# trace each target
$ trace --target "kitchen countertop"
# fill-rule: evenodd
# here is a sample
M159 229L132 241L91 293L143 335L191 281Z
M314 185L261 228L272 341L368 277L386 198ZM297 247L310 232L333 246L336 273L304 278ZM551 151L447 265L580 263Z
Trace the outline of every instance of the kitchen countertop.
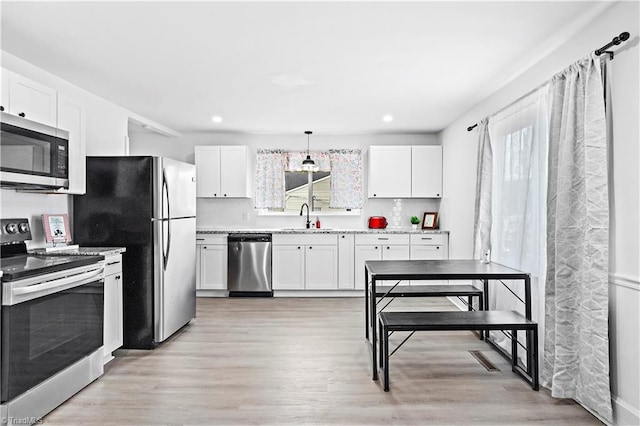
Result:
M321 233L326 234L339 234L343 233L366 234L404 234L408 233L417 234L436 234L449 233L449 231L436 229L437 230L423 230L419 229L415 230L411 228L389 229L336 229L330 228L310 229L300 228L258 229L238 229L230 228L228 229L202 228L195 231L199 234L216 234L239 233L266 233L289 234L304 233L317 234Z
M80 247L76 249L54 251L52 252L47 252L43 249L38 249L30 250L30 253L36 254L57 255L67 255L90 256L95 256L99 255L107 257L117 255L127 251L125 247Z

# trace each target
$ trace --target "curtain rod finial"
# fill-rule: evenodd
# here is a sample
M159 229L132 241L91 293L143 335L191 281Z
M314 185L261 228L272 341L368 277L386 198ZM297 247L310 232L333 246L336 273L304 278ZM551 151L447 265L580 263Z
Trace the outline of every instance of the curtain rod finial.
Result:
M467 127L467 131L471 131L476 127L479 125L477 123L471 126Z

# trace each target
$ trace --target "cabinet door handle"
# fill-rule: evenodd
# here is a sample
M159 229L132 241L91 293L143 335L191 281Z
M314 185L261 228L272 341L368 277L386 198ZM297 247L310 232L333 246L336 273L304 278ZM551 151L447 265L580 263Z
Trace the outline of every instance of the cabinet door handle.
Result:
M377 250L378 248L378 246L376 246L373 248Z
M440 248L440 246L438 246L435 248L439 250Z
M222 195L224 195L225 198L227 195L226 193Z
M0 112L5 110L4 106L0 105Z
M344 239L346 237L343 235L340 237Z
M217 197L217 193L214 193L214 197Z
M121 278L120 274L119 276L118 274L115 278L116 280L120 280Z
M389 240L389 238L387 237L378 237L378 240Z
M311 245L309 248L310 249L312 249Z
M114 265L121 263L120 261L113 261L115 262L111 262L107 263L107 266Z
M24 112L20 112L18 115L21 117L26 117L26 114Z
M439 193L435 195L437 195L439 198L440 194Z
M376 197L378 195L374 193L373 196Z
M202 238L198 238L195 240L199 241L203 241L206 239Z
M300 245L299 247L298 245L297 249L301 249Z
M207 249L207 246L204 246L203 249Z
M386 247L388 251L390 248L389 246Z

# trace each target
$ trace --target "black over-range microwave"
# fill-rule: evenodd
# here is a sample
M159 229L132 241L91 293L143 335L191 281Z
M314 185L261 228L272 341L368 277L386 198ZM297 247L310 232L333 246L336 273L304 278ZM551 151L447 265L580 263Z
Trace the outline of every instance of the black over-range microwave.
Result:
M69 188L68 162L69 158L69 132L45 125L17 116L1 112L0 117L1 132L0 137L0 186L4 188L45 189Z

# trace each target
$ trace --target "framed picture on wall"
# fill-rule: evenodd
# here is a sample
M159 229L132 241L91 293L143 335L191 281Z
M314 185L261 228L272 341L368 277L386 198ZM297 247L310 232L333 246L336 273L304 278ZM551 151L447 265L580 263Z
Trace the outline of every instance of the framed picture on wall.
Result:
M436 212L425 212L423 217L422 224L422 229L436 229L437 227L437 223L438 213Z

